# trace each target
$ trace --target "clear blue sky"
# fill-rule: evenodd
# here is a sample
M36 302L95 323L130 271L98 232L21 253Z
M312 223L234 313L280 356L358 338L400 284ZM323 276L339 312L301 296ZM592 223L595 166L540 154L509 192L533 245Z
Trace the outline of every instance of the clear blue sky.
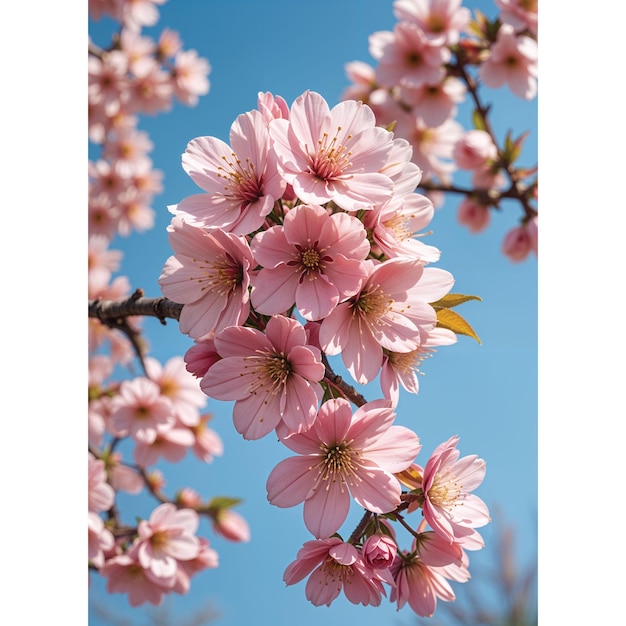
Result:
M537 555L537 264L534 258L520 264L510 263L500 252L502 237L519 220L517 207L494 216L487 232L474 236L456 222L456 198L450 196L435 217L429 242L443 250L439 266L449 270L457 279L453 292L480 295L482 302L470 302L459 309L482 339L482 345L462 336L455 346L441 348L424 366L419 396L402 395L397 420L417 432L422 441L421 463L439 443L458 433L461 455L477 454L487 461L487 477L477 493L489 505L495 522L481 530L488 547L471 555L472 585L481 585L479 570L492 564L497 522L514 525L520 566L528 565ZM281 95L290 103L307 88L320 92L333 107L348 84L343 65L356 59L373 63L368 51L368 35L377 30L390 30L395 22L391 1L363 0L306 2L281 0L268 3L246 0L219 3L202 0L170 0L160 8L161 20L149 33L159 33L166 26L179 32L185 49L195 49L212 64L210 92L193 108L176 105L172 112L144 119L140 125L154 141L153 165L164 172L164 193L155 199L156 227L148 233L115 240L111 247L125 251L122 270L133 286L143 288L147 296L160 296L157 280L164 262L171 253L165 229L171 217L165 208L198 190L181 168L180 157L188 141L199 135L213 135L227 141L230 125L238 114L256 107L257 92L268 91ZM304 597L304 582L286 589L281 575L305 540L311 539L302 522L302 508L277 509L266 502L265 479L287 450L269 437L257 442L245 442L233 429L229 404L210 400L207 406L216 416L212 424L225 442L225 456L206 466L189 457L184 463L163 466L170 494L183 485L195 488L204 498L223 493L245 499L238 509L250 522L253 540L248 544L231 544L214 536L204 521L202 529L220 555L220 567L195 576L188 596L172 596L166 601L173 614L189 615L209 602L220 614L220 626L241 626L261 623L290 624L296 614L299 626L357 621L361 624L409 624L415 619L408 607L400 612L386 600L378 610L351 605L342 596L329 608L314 608ZM537 160L537 100L527 104L502 90L485 94L494 104L494 124L501 138L509 127L517 133L531 130L521 162L532 166ZM92 604L106 604L109 610L136 624L146 623L146 608L130 609L124 595L107 595L103 578L91 575L89 624L100 626L109 624L94 613ZM162 361L185 352L192 342L178 332L174 321L163 328L157 321L146 320L153 355ZM155 502L147 497L129 499L129 514L148 515ZM94 41L105 45L107 32L103 24L89 26ZM491 1L469 3L491 16L496 11ZM379 397L377 382L365 390L366 397ZM342 528L347 535L352 527L348 522ZM359 519L356 506L350 520ZM460 119L467 124L467 110Z

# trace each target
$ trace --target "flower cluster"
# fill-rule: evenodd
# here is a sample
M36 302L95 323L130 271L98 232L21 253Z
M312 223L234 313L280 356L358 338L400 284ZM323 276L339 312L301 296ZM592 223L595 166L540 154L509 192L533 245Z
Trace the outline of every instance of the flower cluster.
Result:
M456 438L441 445L423 470L414 463L422 445L416 432L394 423L401 389L417 394L419 366L435 347L455 343L459 329L441 322L439 313L468 297L450 293L455 280L448 271L430 265L440 257L440 250L417 239L435 214L432 202L414 191L423 176L408 141L377 125L373 110L361 101L344 101L331 108L320 94L306 90L289 106L278 94L258 93L257 108L237 116L231 127L229 144L213 136L197 137L188 143L181 165L201 191L169 207L172 217L167 233L174 254L165 262L159 281L164 297L182 305L179 328L194 341L185 356L186 367L208 398L233 402L233 427L248 441L273 433L294 456L281 460L266 479L268 502L282 508L303 504L304 523L315 539L308 541L284 574L289 585L310 574L306 597L315 604L330 604L343 586L351 602L378 605L389 584L399 609L407 601L419 615L432 614L437 599L455 599L447 580L467 580L467 551L481 546L476 529L490 520L484 503L470 493L483 479L485 463L471 456L456 464ZM116 425L142 442L169 431L168 418L144 419L134 431L123 409ZM379 380L381 398L369 402L332 371L331 360L337 358L357 385ZM338 535L353 503L364 510L364 523L344 542ZM391 524L400 521L412 533L414 546L407 553L399 549ZM404 521L404 515L421 508L432 530Z
M196 536L200 513L209 519L215 534L231 541L249 541L250 533L246 519L231 509L239 500L220 497L205 502L189 488L182 488L171 500L163 491L165 480L154 466L160 461L178 462L191 453L200 463L209 463L224 452L221 438L209 425L211 415L204 412L206 398L180 355L163 364L146 355L147 343L140 337L141 316L128 316L119 324L106 325L95 319L89 319L88 488L88 565L107 579L108 591L127 594L130 604L159 603L165 593L187 593L192 574L218 565L218 557L208 539ZM158 8L166 0L89 0L90 18L108 18L120 23L109 47L100 48L90 39L88 65L89 141L99 149L99 158L89 161L88 297L92 301L120 300L131 296L129 278L114 275L120 268L122 253L109 247L115 237L148 230L154 226L153 196L162 191L161 172L152 169L150 137L137 127L140 114L156 114L170 109L174 99L191 107L209 90L209 63L194 51L184 51L177 33L165 28L157 42L141 33L143 26L152 26L158 21ZM140 494L145 488L160 502L148 519L131 526L123 523L117 505L118 493ZM120 381L118 366L129 367L139 352L143 373ZM133 461L124 458L118 447L130 443Z
M536 231L537 218L536 167L520 168L515 164L526 136L513 140L509 133L499 148L488 117L489 107L481 101L480 87L494 88L508 87L515 96L530 101L537 95L537 2L514 0L495 0L499 14L491 21L478 11L473 14L457 0L394 0L393 9L397 22L392 31L378 31L369 36L369 50L376 66L357 60L346 65L346 73L352 84L344 90L343 99L364 101L372 108L379 126L393 127L396 134L407 139L413 148L413 160L423 171L422 187L437 204L443 201L443 192L464 194L457 213L458 221L474 233L484 230L490 222L490 209L499 209L502 199L515 199L522 207L520 226L512 229L503 242L502 251L511 261L522 261L531 253L537 254L537 238L525 233L528 229ZM456 118L459 105L471 98L475 109L472 118L474 128L466 131ZM452 176L459 168L471 174L471 186L466 189L452 184Z

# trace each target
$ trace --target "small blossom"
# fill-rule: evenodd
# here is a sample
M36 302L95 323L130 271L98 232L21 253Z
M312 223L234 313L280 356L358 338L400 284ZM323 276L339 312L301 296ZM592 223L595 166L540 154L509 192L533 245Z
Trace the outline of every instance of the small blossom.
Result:
M115 493L113 488L107 481L107 479L104 461L97 459L90 451L88 454L88 502L89 510L96 513L109 510L114 504Z
M537 95L538 55L537 41L527 36L517 36L512 26L508 24L503 24L498 31L496 42L492 45L489 56L479 69L480 77L487 86L494 88L502 87L506 82L514 94L527 100L533 99Z
M486 462L473 454L459 459L459 452L456 447L459 440L459 436L454 436L437 447L424 467L422 488L424 494L423 513L425 519L437 534L451 543L457 539L469 534L468 530L483 526L490 521L489 512L484 502L477 495L470 493L483 482L486 470Z
M250 531L248 523L245 518L238 513L228 508L220 508L212 519L212 526L215 533L230 541L237 542L248 542L250 539Z
M376 569L383 569L388 568L393 564L397 551L397 546L395 540L387 535L383 534L371 535L364 543L362 549L362 554L365 564Z
M242 324L247 319L250 309L248 288L250 280L249 273L255 262L247 242L242 238L218 229L209 230L189 224L179 217L174 217L169 228L169 242L175 253L166 262L159 279L159 284L164 295L174 301L184 305L179 320L180 330L194 339L201 339L228 326Z
M326 101L317 92L307 91L292 103L289 119L275 119L270 123L269 130L278 159L278 166L284 179L292 186L297 196L305 203L320 205L332 200L346 211L369 210L374 204L382 202L393 194L392 181L379 171L385 164L392 146L393 134L382 128L376 126L376 120L372 110L361 102L351 100L342 102L330 109Z
M178 567L178 562L192 559L198 556L200 548L199 540L195 535L199 522L198 514L190 509L177 509L175 505L170 503L165 503L158 506L151 514L149 519L140 521L138 527L138 538L136 542L138 560L142 567L150 570L155 577L168 580L175 575Z
M284 508L304 502L304 522L309 531L317 537L328 537L338 530L347 517L352 497L361 506L375 513L388 513L400 504L401 487L392 473L402 471L411 463L421 448L418 436L405 427L392 425L395 414L387 401L377 400L365 404L352 414L349 402L342 398L326 401L321 407L313 427L309 431L281 440L289 449L301 455L283 460L272 471L267 481L267 497L271 504Z
M322 389L318 382L324 377L325 369L321 361L320 351L307 343L306 331L297 320L280 316L273 316L268 322L265 333L252 328L233 326L225 329L215 339L215 346L222 358L209 369L200 383L203 391L210 397L220 400L235 400L233 418L236 430L247 439L257 439L266 435L281 423L293 434L310 428L316 417L317 407L322 395Z
M295 584L310 574L306 587L306 597L315 606L330 605L338 596L342 589L350 603L376 606L380 605L382 597L385 593L380 575L365 565L355 546L342 542L339 538L333 537L328 539L307 541L298 552L296 559L286 568L283 578L287 585Z
M251 248L255 258L263 267L252 279L251 301L256 311L268 315L284 313L295 303L298 310L305 319L312 321L326 317L339 302L354 294L367 273L362 263L370 249L362 222L356 218L345 213L328 214L326 210L318 205L304 205L296 206L286 214L283 225L273 227L256 235L252 241Z

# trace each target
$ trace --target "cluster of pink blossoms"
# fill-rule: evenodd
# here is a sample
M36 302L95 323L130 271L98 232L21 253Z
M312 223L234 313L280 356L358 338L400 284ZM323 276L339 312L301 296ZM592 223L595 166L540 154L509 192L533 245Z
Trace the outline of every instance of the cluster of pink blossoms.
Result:
M473 456L457 460L456 437L440 445L423 469L414 463L422 447L417 433L394 423L401 389L417 394L419 366L435 347L456 342L456 332L439 323L437 310L446 300L455 281L448 271L430 266L440 258L439 249L421 242L419 231L427 227L435 212L431 201L414 191L423 176L408 141L377 125L373 110L362 102L346 100L331 108L320 94L307 90L289 106L280 96L259 92L256 109L239 115L231 126L230 143L208 136L192 139L182 157L182 166L201 191L169 207L173 216L167 233L174 254L165 262L159 281L164 297L182 305L179 328L195 342L185 355L186 366L208 398L234 402L233 425L246 440L257 440L271 433L294 455L279 462L267 479L267 500L279 508L303 505L304 523L315 539L306 543L284 575L288 585L310 575L305 594L313 604L330 604L342 588L352 603L379 605L387 584L399 608L407 603L420 615L432 615L437 599L454 600L448 580L463 582L469 577L466 551L483 547L477 528L489 522L487 507L471 491L483 481L485 462ZM379 379L382 398L367 402L331 370L330 359L338 357L355 383L363 385ZM400 550L391 525L418 508L431 528L406 521L414 545L407 551ZM353 502L364 509L364 523L345 541L337 537ZM123 421L117 425L139 439L168 426L143 422L137 431Z
M523 213L519 226L512 229L503 242L502 251L511 261L521 261L537 251L536 177L536 168L514 168L524 136L514 142L508 137L499 149L487 116L489 107L481 103L479 90L483 85L492 88L508 87L518 97L531 101L537 94L538 57L537 34L537 2L524 0L494 0L500 14L491 22L478 12L474 20L469 9L460 5L463 0L394 0L393 11L398 20L392 31L378 31L369 36L369 50L377 66L360 61L348 63L345 70L352 84L344 91L343 99L366 102L374 111L378 125L385 127L393 126L396 135L407 139L413 148L413 159L423 171L422 186L436 204L443 202L442 191L465 194L458 207L457 220L475 234L489 226L492 208L498 209L500 197L515 197L522 205ZM473 101L475 128L466 131L456 118L459 105L469 99ZM471 173L471 188L464 190L452 183L452 174L460 168Z
M207 399L181 357L173 357L164 364L146 355L142 360L144 375L134 375L120 382L116 368L129 365L136 356L139 335L141 317L127 317L123 327L112 328L95 319L89 319L88 488L88 558L90 568L106 578L108 591L127 594L132 607L147 602L158 605L166 593L187 593L192 575L205 569L218 567L218 556L207 538L196 536L200 513L209 517L214 533L230 541L249 541L250 533L246 519L231 509L236 500L217 498L205 502L190 488L181 488L170 502L163 490L166 481L154 465L161 461L178 462L190 453L204 464L223 454L223 444L218 434L209 427L210 415L203 412ZM158 22L158 6L166 0L89 0L90 17L96 21L105 17L119 22L119 30L106 50L89 41L88 73L89 141L99 147L100 158L89 162L88 298L92 301L125 299L131 294L127 276L112 277L120 268L122 253L109 247L114 238L154 227L153 196L161 191L161 172L154 170L148 154L153 146L147 134L137 129L138 115L164 112L171 108L174 99L192 107L209 89L209 63L194 51L184 51L177 33L166 28L156 42L140 33L142 28ZM160 503L147 519L131 525L123 522L116 503L118 492L136 495L146 488ZM132 461L126 460L118 449L122 442L132 445Z

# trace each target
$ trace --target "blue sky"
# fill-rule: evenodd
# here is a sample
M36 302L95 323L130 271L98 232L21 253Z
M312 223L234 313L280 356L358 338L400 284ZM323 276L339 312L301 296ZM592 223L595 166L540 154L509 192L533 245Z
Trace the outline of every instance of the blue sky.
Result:
M539 130L542 177L541 260L537 285L537 262L512 266L499 254L499 243L509 224L505 214L483 235L473 236L455 224L453 203L447 203L435 218L432 242L444 251L439 265L455 274L457 291L479 294L484 300L462 308L483 340L482 347L467 339L441 351L425 365L420 396L402 399L400 420L421 435L425 456L448 435L459 434L462 454L476 453L487 460L487 478L477 493L516 527L520 561L530 560L536 548L537 472L537 307L539 303L539 482L542 621L553 623L615 623L623 583L612 571L625 557L619 534L610 532L619 514L623 409L623 348L619 299L623 242L622 160L613 156L624 142L623 103L610 59L619 58L625 8L598 2L584 10L541 7ZM37 2L5 7L8 29L2 40L5 84L15 86L3 100L2 132L5 226L0 232L4 263L2 316L5 393L4 448L0 473L7 514L1 516L4 558L10 581L3 599L4 614L29 624L49 623L50 615L63 616L65 623L104 625L89 610L84 561L84 495L85 273L81 273L86 227L86 61L84 50L87 9L60 12L55 3ZM367 36L375 30L392 28L391 1L269 2L168 0L155 31L167 26L178 30L186 48L195 48L212 63L211 91L195 109L176 107L172 113L141 122L156 144L154 165L165 172L165 192L154 202L160 218L152 232L115 243L125 254L124 272L150 295L158 295L157 276L169 253L164 230L170 218L164 207L197 190L179 166L186 141L204 133L225 139L237 114L255 107L257 90L274 91L290 101L306 89L316 89L332 104L346 85L343 63L368 59ZM252 521L253 542L233 545L211 537L223 564L198 576L190 596L173 596L168 608L184 618L210 601L221 614L220 625L343 623L404 625L414 623L412 614L385 603L378 609L356 607L340 599L327 610L307 603L302 584L285 589L281 574L307 536L299 509L275 509L265 502L264 479L282 454L273 442L245 442L233 433L227 406L211 403L216 427L225 441L226 455L209 466L194 464L165 468L172 490L185 484L208 496L223 492L246 499L239 510ZM536 150L537 119L509 97L501 106L495 98L499 133L510 126L534 130L526 149ZM162 360L184 352L190 343L174 327L147 323L155 356ZM89 593L133 626L149 623L142 609L130 610L123 595L106 595L95 576ZM477 570L491 560L487 549L472 555L473 584L479 585ZM145 500L128 514L149 510L153 503ZM492 13L490 1L471 4ZM482 532L490 543L493 525Z
M443 250L439 265L456 276L454 292L480 295L482 302L470 302L459 309L482 339L482 345L463 336L455 346L444 347L424 365L419 396L402 395L396 422L410 427L420 436L423 447L419 460L424 463L434 448L452 435L459 434L461 455L476 454L487 460L487 477L477 493L489 506L495 522L481 531L488 547L471 555L472 586L481 584L478 569L488 567L494 560L496 522L514 526L520 567L529 565L537 554L537 262L533 257L521 264L510 263L500 252L502 237L518 220L517 206L494 216L487 232L474 236L456 222L456 198L450 196L431 224L434 233L428 241ZM121 273L128 276L133 287L142 287L148 296L160 296L157 279L170 252L165 229L171 217L165 208L198 190L179 165L187 142L199 135L212 135L228 141L229 128L238 114L256 107L257 92L269 91L291 102L307 88L320 92L333 107L348 82L343 65L356 59L373 63L368 51L368 37L373 31L392 29L395 22L391 3L378 0L333 2L208 2L201 0L171 0L160 8L161 18L155 28L144 32L157 34L166 26L179 32L185 49L195 49L212 64L210 92L193 108L176 105L172 112L141 120L156 147L151 154L155 168L164 171L164 192L154 200L157 221L153 231L114 241L111 247L125 251ZM304 597L304 583L286 588L281 575L305 540L311 539L302 522L302 508L277 509L266 502L265 481L270 471L289 452L270 437L258 442L246 442L233 430L229 403L209 401L207 407L215 416L212 425L225 442L225 456L206 466L189 457L184 463L162 466L171 492L182 486L194 487L204 498L225 493L245 500L237 510L251 523L252 541L248 544L231 544L214 536L204 521L200 531L220 554L220 568L196 575L188 596L171 596L167 603L173 612L189 615L208 602L220 613L219 625L234 626L260 622L287 624L290 616L297 615L300 626L357 620L362 624L409 624L414 617L408 608L400 612L386 600L377 610L351 605L342 596L329 608L314 608ZM537 160L537 100L527 104L503 90L485 93L494 104L494 125L501 138L509 127L518 134L527 129L531 131L521 162L532 166ZM105 603L109 610L137 624L145 622L146 608L130 609L124 595L107 595L103 579L91 576L89 619L92 626L106 626L93 607ZM192 342L171 322L166 328L146 320L153 355L162 361L185 352ZM129 515L148 515L155 502L148 497L127 499ZM106 23L90 25L94 42L106 44ZM491 1L471 4L491 16L496 11ZM360 515L356 507L342 530L347 535ZM380 396L377 382L364 389L369 400ZM468 111L463 111L460 120L467 125Z

